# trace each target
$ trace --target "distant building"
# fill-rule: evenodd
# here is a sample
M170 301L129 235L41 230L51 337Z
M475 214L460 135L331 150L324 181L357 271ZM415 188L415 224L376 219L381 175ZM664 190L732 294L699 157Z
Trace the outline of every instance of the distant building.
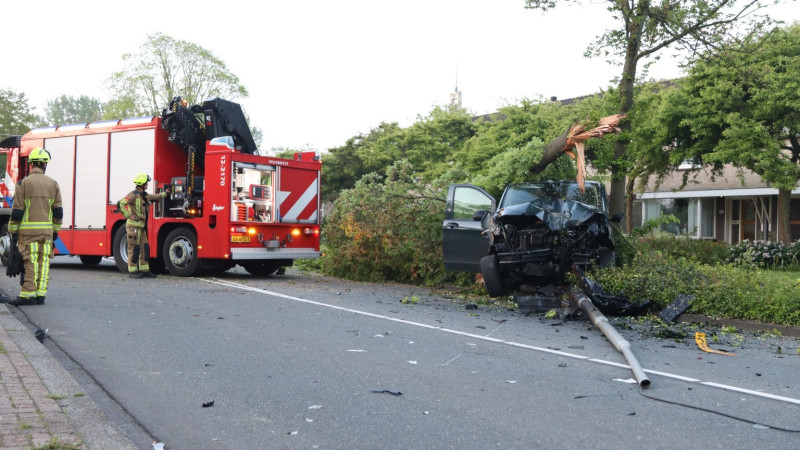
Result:
M459 108L463 107L462 106L462 91L458 90L458 89L457 85L454 92L450 94L450 105Z

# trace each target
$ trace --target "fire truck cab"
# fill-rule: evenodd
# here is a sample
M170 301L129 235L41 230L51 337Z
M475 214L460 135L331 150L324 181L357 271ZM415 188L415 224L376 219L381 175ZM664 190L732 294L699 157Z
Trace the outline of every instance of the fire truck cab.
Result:
M191 276L201 269L226 270L238 264L251 274L266 275L293 264L294 259L319 257L320 183L321 160L316 152L301 152L288 159L259 155L239 104L217 98L189 107L177 96L160 116L67 125L35 129L0 142L0 153L7 153L5 181L0 187L4 202L0 211L0 257L5 264L10 244L7 228L15 184L26 175L28 154L36 147L43 147L53 155L45 173L59 182L65 216L55 247L56 255L78 256L85 265L94 265L110 255L120 270L128 273L125 221L116 203L134 188L133 179L138 172L152 175L151 191L161 192L170 187L168 197L152 206L147 225L151 271L165 271L180 276Z

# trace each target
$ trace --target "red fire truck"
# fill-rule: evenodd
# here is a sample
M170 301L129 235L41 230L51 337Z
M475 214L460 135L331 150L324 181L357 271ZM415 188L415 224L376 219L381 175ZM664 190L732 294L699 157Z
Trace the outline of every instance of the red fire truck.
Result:
M13 136L0 141L0 152L7 155L5 179L0 185L3 202L0 212L0 256L5 264L10 246L10 237L7 230L14 187L27 173L27 154L37 147L43 147L53 155L45 173L55 179L61 188L64 212L63 224L55 245L57 255L78 256L85 265L99 264L103 257L113 256L118 269L127 273L127 247L125 223L116 202L133 189L133 179L137 173L149 173L153 179L151 185L158 193L170 187L168 197L154 205L148 224L151 269L181 276L193 276L199 269L226 270L238 264L253 275L266 275L293 264L293 260L319 257L320 191L321 160L316 152L301 152L288 159L259 155L240 105L217 98L189 107L177 96L160 116L77 124L35 129L22 136Z

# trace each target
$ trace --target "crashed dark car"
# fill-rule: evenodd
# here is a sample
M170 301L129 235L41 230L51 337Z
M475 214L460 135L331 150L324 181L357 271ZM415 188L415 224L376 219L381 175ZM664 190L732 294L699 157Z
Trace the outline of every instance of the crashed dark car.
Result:
M608 202L604 186L596 181L586 181L583 193L575 181L548 181L508 185L498 203L485 191L475 186L460 184L450 186L443 228L443 245L445 268L452 271L481 272L489 296L495 297L515 292L535 292L539 285L561 283L574 264L580 267L595 265L602 267L616 264L616 256L608 208Z

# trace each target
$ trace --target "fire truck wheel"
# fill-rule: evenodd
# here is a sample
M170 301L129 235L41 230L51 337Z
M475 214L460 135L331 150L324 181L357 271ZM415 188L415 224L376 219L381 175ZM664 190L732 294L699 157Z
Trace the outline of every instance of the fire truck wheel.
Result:
M122 272L127 274L128 272L127 238L126 230L124 226L120 226L115 233L112 244L112 249L116 267Z
M279 269L280 265L275 262L257 261L243 264L244 269L249 273L256 276L265 276L270 275L274 273Z
M80 255L79 258L82 263L82 264L92 266L90 265L95 265L99 264L102 260L102 256L96 255Z
M0 230L0 261L4 266L8 266L9 253L8 253L11 249L11 237L8 231L7 224L4 224Z
M193 230L186 228L177 228L169 233L164 243L163 252L165 265L168 271L172 274L178 276L190 276L194 275L200 264L200 258L196 255L197 241L196 234Z

